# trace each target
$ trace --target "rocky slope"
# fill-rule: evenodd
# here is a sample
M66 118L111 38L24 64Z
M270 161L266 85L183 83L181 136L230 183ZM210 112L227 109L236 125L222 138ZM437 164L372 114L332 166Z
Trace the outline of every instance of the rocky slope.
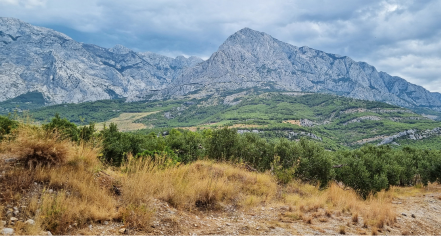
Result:
M0 18L0 101L7 100L32 91L37 91L43 94L48 104L73 103L132 96L142 91L156 90L165 88L183 68L190 67L202 61L202 59L194 57L188 58L183 57L171 58L152 53L137 53L120 45L107 49L92 45L77 42L63 34L49 29L34 26L12 18Z
M245 28L230 36L208 60L184 71L170 86L156 95L156 97L166 97L186 94L197 91L207 94L214 93L218 91L253 87L274 88L279 90L296 91L321 92L336 94L359 99L381 101L405 107L429 107L433 109L441 110L441 93L432 93L419 86L409 83L403 79L391 76L386 73L377 71L374 67L363 62L356 62L349 57L336 55L305 47L297 47L280 41L264 33ZM145 94L152 94L150 91Z
M360 99L380 101L404 107L424 107L441 111L441 94L429 92L420 86L409 83L402 78L391 76L386 73L377 71L374 67L363 62L356 62L348 57L324 52L306 47L297 47L280 41L264 33L245 28L230 36L207 61L194 57L187 58L183 57L171 58L152 53L138 53L119 45L109 49L77 42L65 35L49 29L38 27L10 18L0 18L0 101L4 101L32 91L42 92L48 104L74 103L119 97L127 97L129 101L170 98L196 93L200 96L234 90L255 87L286 91L325 92Z

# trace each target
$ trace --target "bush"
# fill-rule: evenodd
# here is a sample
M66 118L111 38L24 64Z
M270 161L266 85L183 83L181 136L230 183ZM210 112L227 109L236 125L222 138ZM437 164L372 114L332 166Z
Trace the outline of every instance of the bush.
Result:
M207 154L209 158L217 160L233 160L237 153L238 145L238 141L239 137L235 129L230 129L227 127L217 130L213 131L211 138L208 142L208 147Z
M299 143L301 150L301 155L299 159L299 166L296 174L302 179L314 183L320 183L320 187L323 188L327 186L329 181L333 178L334 174L332 167L332 153L327 151L321 146L318 143L302 138Z
M238 162L245 162L255 167L258 171L263 171L267 170L271 168L271 164L274 159L274 144L267 141L267 140L260 138L257 134L251 133L247 133L243 135L239 135L236 154Z
M371 193L377 192L383 189L388 189L392 185L402 185L400 186L414 185L420 182L425 186L430 182L440 182L440 175L441 155L440 151L421 150L417 150L409 148L404 148L400 150L393 149L388 146L375 146L367 145L359 149L351 151L339 152L336 158L336 162L340 164L342 168L336 168L336 180L340 181L357 191L361 196L366 197Z
M12 130L18 127L18 122L12 120L10 116L4 117L6 116L0 116L0 141L4 139L2 138L6 135L10 134Z
M3 142L2 146L8 151L18 158L25 161L26 164L30 166L45 165L57 165L65 163L68 159L72 150L72 144L67 140L61 140L57 133L48 133L38 127L26 126L23 125L17 129L13 139L9 140L9 142Z
M116 124L111 123L109 128L104 127L100 134L102 138L103 142L103 156L104 160L114 165L119 166L126 159L126 155L130 153L140 153L146 150L141 147L145 142L146 137L136 134L119 132Z
M50 123L46 124L42 126L46 131L51 132L57 132L59 133L61 138L66 139L70 139L73 141L79 141L80 136L79 135L80 132L75 124L70 122L66 119L61 119L61 118L58 113L57 113Z

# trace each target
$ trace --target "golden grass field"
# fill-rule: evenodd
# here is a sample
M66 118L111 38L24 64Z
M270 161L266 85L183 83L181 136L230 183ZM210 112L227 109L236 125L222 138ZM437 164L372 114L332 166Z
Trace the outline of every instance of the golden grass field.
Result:
M153 127L149 127L144 124L140 123L135 123L135 121L146 116L156 113L160 111L154 111L154 112L132 113L123 113L121 114L117 117L104 122L97 123L96 126L97 130L102 130L105 123L107 126L111 123L115 123L120 131L131 131L148 128L152 128Z

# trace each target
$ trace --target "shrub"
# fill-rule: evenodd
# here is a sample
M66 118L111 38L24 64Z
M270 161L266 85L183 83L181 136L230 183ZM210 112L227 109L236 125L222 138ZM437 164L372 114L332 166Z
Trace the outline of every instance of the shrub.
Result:
M213 131L211 138L208 142L209 143L207 153L208 157L212 159L219 160L232 160L237 154L238 145L238 141L239 137L235 129L229 129L228 127L224 127L224 128Z
M28 166L47 165L58 165L66 162L72 150L72 144L67 140L60 140L58 133L48 133L38 127L36 127L21 125L14 134L14 138L6 142L2 143L3 148L19 159L24 160Z
M323 188L327 186L329 181L333 178L334 174L332 168L332 158L331 153L324 150L324 148L317 143L306 139L302 138L299 143L301 147L301 156L298 169L296 173L301 179L315 183L320 183L320 187Z
M6 116L0 116L0 141L2 141L3 137L6 135L10 134L12 130L18 127L18 122L12 120L10 116L4 117Z
M146 137L144 137L138 134L126 133L119 132L116 124L111 123L109 128L104 127L100 134L102 138L103 142L103 156L104 160L114 165L118 166L125 160L127 153L140 153L145 150L141 147L144 143Z
M59 133L60 137L61 138L66 139L70 139L73 141L79 141L80 136L79 135L79 131L77 127L74 123L69 122L66 118L62 119L61 118L58 113L57 113L50 123L42 125L43 129L49 132Z

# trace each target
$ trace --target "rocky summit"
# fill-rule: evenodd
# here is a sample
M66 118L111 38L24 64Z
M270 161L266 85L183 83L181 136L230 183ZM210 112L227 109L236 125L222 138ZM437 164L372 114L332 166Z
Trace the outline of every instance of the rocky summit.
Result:
M441 93L432 93L420 86L412 84L399 77L391 76L383 72L379 72L372 66L363 62L357 62L348 57L324 52L306 47L297 47L280 41L264 33L245 28L230 36L209 59L185 71L164 90L159 92L146 92L146 94L155 94L160 97L183 95L196 91L208 94L221 90L241 89L253 87L268 88L287 91L300 91L330 93L353 98L375 101L380 101L404 107L429 107L436 110L441 110Z
M441 111L441 93L432 93L420 86L412 84L401 78L377 71L373 66L363 62L357 62L348 57L324 52L306 47L297 47L280 41L264 33L245 28L230 36L206 62L196 57L187 58L183 57L171 58L153 53L139 53L119 45L109 49L77 42L63 34L49 29L33 26L13 18L0 18L0 102L34 91L42 93L48 104L71 103L117 98L128 98L127 102L151 99L164 99L193 94L204 96L231 90L258 88L285 91L298 91L328 93L359 99L385 102L404 107L423 107Z

